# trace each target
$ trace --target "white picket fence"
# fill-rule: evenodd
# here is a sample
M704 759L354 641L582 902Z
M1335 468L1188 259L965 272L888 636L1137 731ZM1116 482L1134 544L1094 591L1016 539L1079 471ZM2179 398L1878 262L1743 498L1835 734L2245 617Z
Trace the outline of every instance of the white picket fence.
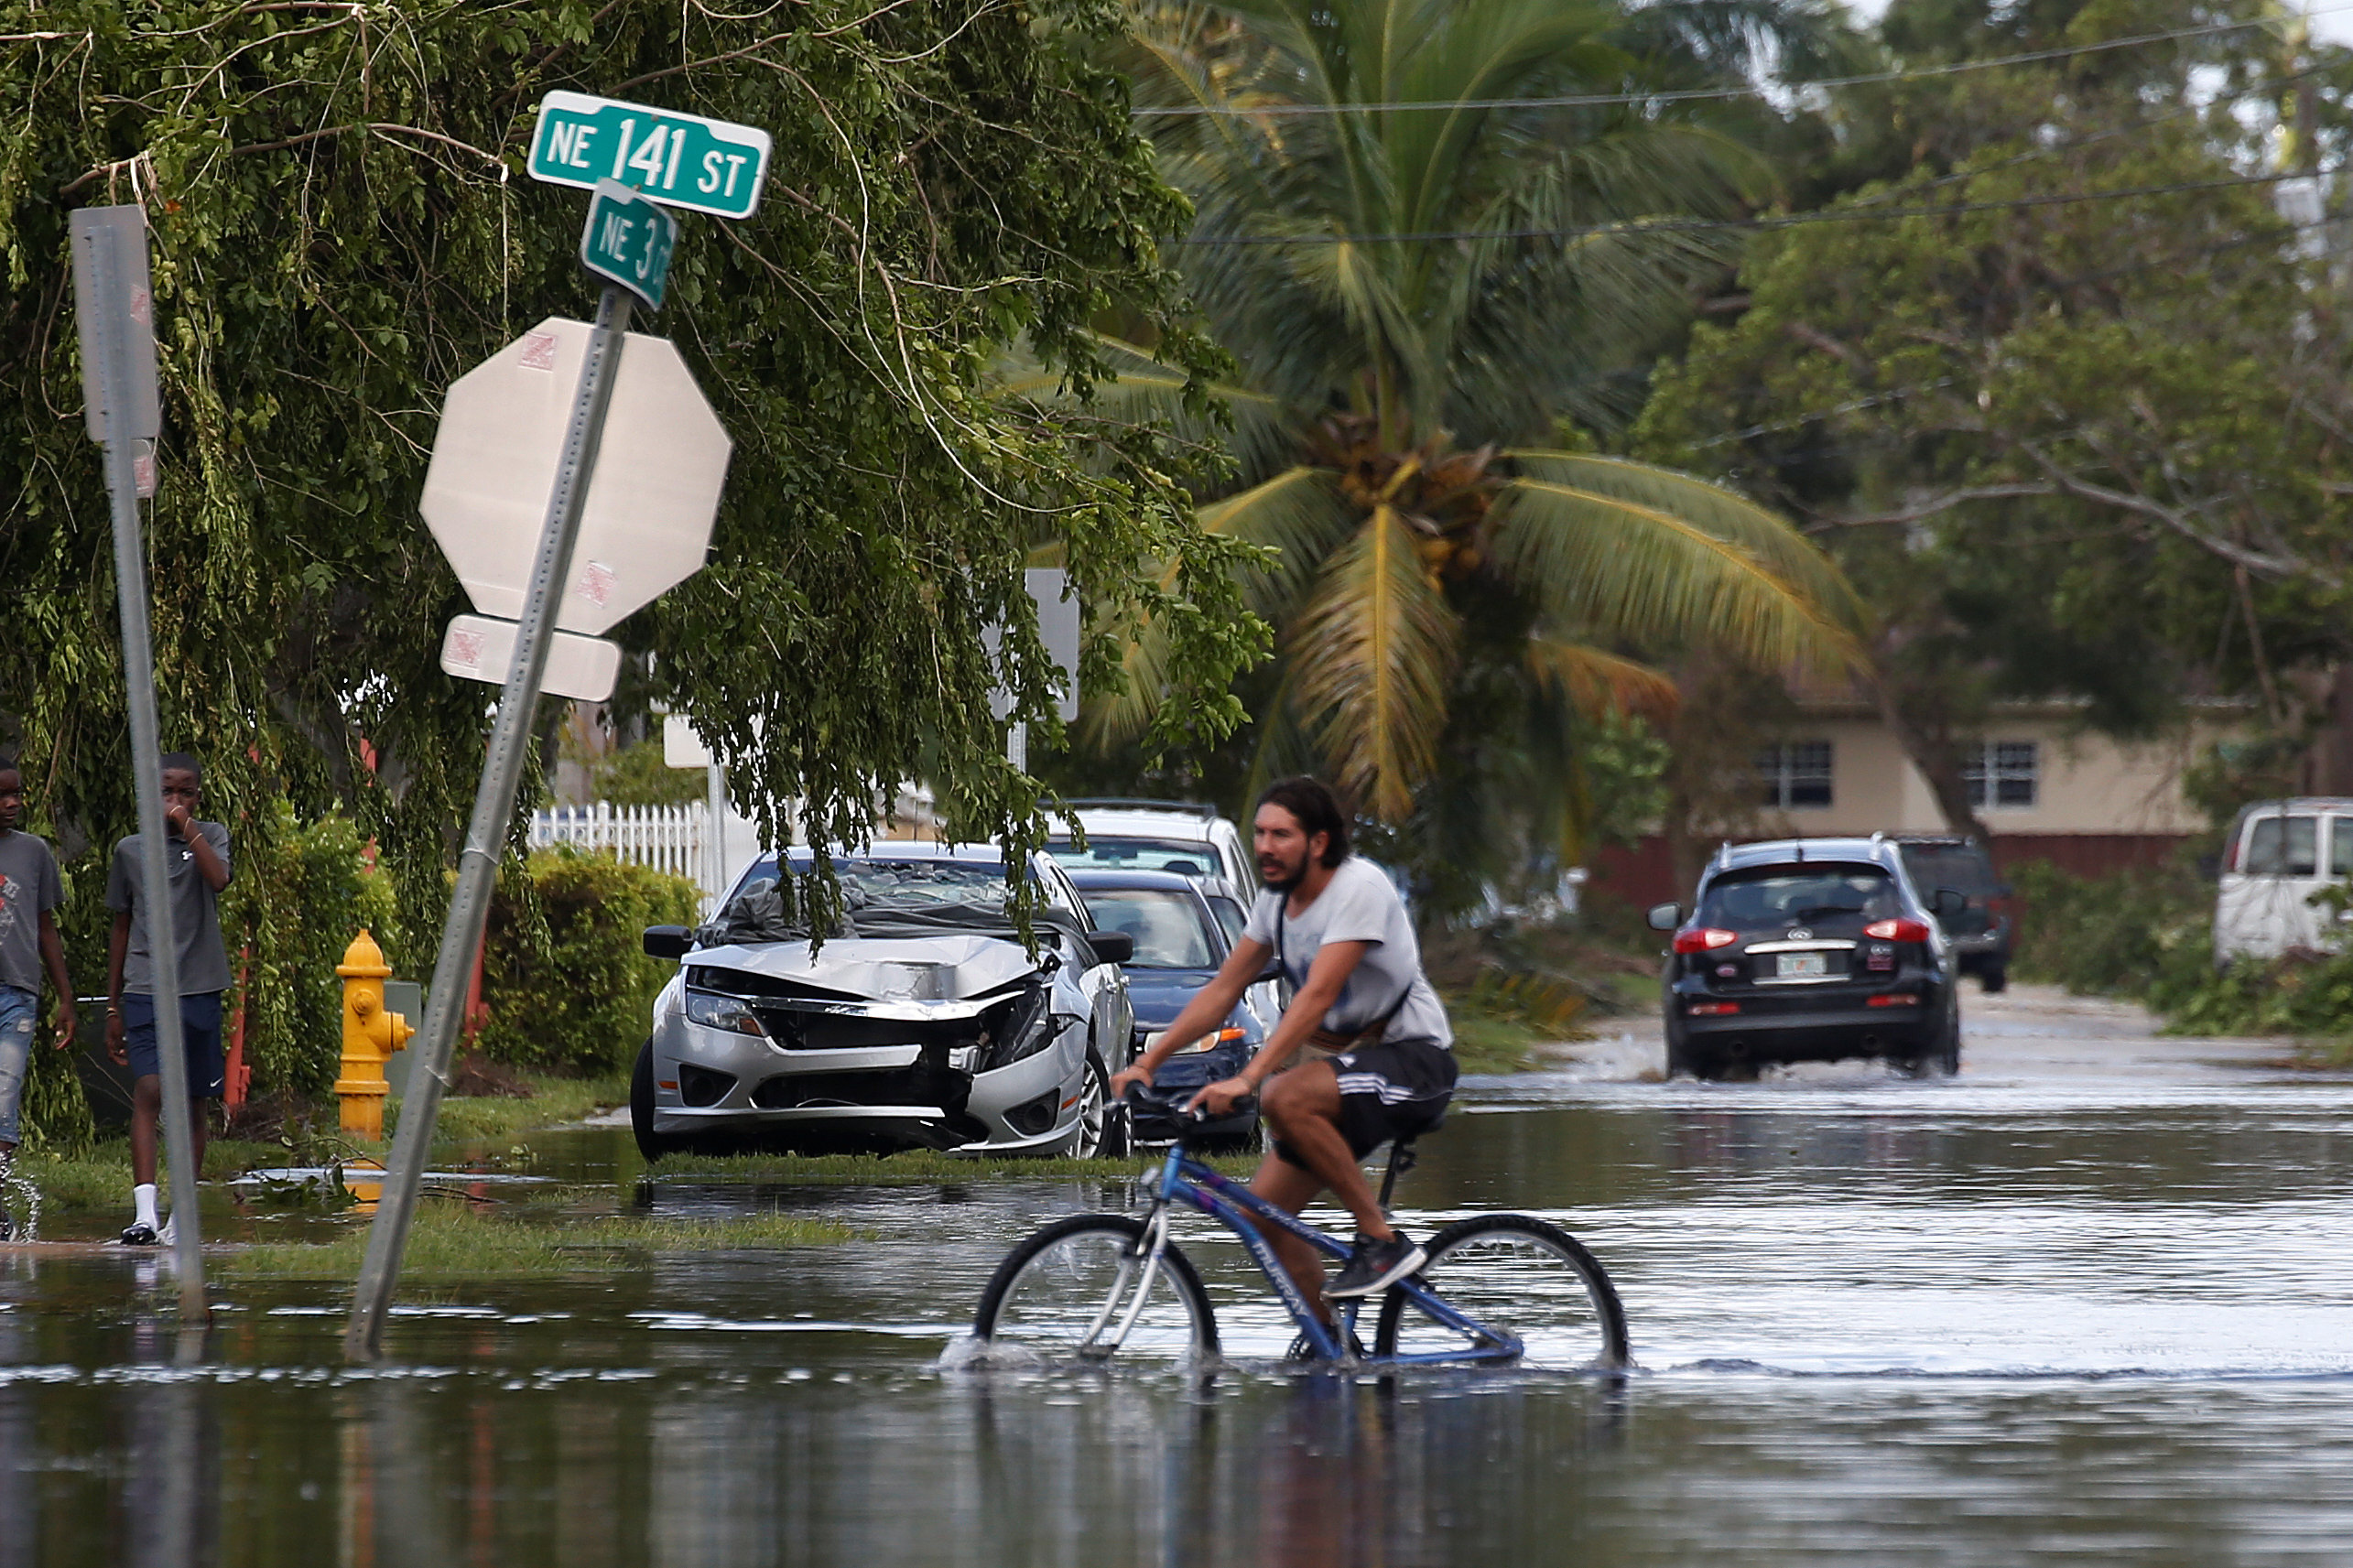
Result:
M729 809L712 843L706 804L699 802L680 806L615 807L607 803L558 806L533 813L528 843L533 849L564 844L583 851L607 851L624 863L650 866L694 880L703 892L702 914L707 919L758 851L759 827ZM887 831L884 813L877 808L875 831L879 837L937 837L939 819L932 792L923 785L902 785L893 797Z
M533 849L564 844L580 850L609 852L623 863L648 866L695 881L703 892L706 914L727 888L732 869L722 862L720 846L711 845L707 806L615 807L605 803L576 806L559 806L534 813L528 840ZM724 846L750 849L748 839L740 846Z

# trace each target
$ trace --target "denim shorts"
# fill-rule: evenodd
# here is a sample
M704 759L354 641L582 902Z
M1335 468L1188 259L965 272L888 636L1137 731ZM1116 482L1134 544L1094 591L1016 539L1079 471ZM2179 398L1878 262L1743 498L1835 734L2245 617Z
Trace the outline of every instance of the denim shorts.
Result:
M0 986L0 1143L12 1145L19 1141L19 1107L36 1028L38 999L35 993L13 987Z
M190 1098L222 1098L224 1088L225 1065L221 1035L222 993L181 996L179 1003ZM130 1069L135 1078L161 1075L154 997L134 993L125 996L123 1010Z

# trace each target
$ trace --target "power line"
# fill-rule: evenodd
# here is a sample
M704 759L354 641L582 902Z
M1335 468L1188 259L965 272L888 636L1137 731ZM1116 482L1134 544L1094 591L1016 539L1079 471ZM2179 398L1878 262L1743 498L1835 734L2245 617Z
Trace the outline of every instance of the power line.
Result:
M2259 186L2332 176L2339 171L2294 171L2097 191L2044 194L2001 200L1923 207L1860 206L1780 216L1719 220L1688 219L1632 220L1562 229L1470 230L1361 234L1247 235L1243 234L1191 235L1162 242L1173 245L1294 245L1464 242L1508 239L1578 239L1615 233L1647 234L1728 231L1767 232L1827 222L1952 216Z
M1738 88L1668 90L1641 92L1480 100L1441 100L1347 103L1271 103L1252 107L1198 104L1135 107L1131 111L1135 117L1328 116L1348 114L1632 105L1723 100L1764 95L1770 89L1753 86ZM1892 70L1782 84L1778 90L1789 93L1942 78L1970 72L2266 27L2261 20L2215 24L1942 66ZM2353 10L2352 4L2304 12L2304 19Z

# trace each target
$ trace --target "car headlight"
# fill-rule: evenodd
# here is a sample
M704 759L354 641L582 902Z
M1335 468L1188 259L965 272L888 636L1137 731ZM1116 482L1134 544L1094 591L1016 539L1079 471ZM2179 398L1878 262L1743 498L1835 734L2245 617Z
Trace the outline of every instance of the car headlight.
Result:
M685 993L686 1014L689 1021L705 1026L760 1038L765 1038L765 1033L754 1011L741 999L714 992L689 989Z
M1046 1050L1058 1034L1064 1020L1051 1012L1047 989L1043 986L1032 986L984 1012L980 1068L984 1071L1003 1067Z
M1172 1054L1186 1054L1206 1052L1226 1044L1245 1039L1248 1033L1241 1027L1231 1026L1205 1034Z

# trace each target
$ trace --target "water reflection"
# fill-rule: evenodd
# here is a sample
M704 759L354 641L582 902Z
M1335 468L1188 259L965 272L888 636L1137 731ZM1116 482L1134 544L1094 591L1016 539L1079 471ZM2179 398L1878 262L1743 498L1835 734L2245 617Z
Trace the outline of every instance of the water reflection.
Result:
M340 1360L341 1291L296 1283L225 1289L210 1338L175 1335L168 1278L154 1258L0 1254L0 1563L827 1565L1319 1565L1576 1560L1675 1567L1728 1552L1768 1568L1925 1556L2005 1567L2027 1557L2192 1563L2332 1561L2353 1529L2353 1089L1901 1085L1749 1086L1730 1094L1621 1084L1490 1092L1431 1143L1405 1194L1415 1230L1477 1207L1527 1207L1589 1238L1621 1283L1644 1372L1620 1382L1435 1373L1382 1379L1231 1370L1207 1386L1176 1379L944 1374L934 1364L1007 1245L1046 1217L1134 1201L1122 1183L1058 1181L843 1192L637 1180L617 1137L581 1135L581 1160L657 1214L794 1202L840 1216L863 1239L801 1253L676 1259L623 1276L485 1288L397 1317L385 1365L352 1371ZM1205 1248L1230 1344L1274 1354L1288 1330L1253 1318Z

